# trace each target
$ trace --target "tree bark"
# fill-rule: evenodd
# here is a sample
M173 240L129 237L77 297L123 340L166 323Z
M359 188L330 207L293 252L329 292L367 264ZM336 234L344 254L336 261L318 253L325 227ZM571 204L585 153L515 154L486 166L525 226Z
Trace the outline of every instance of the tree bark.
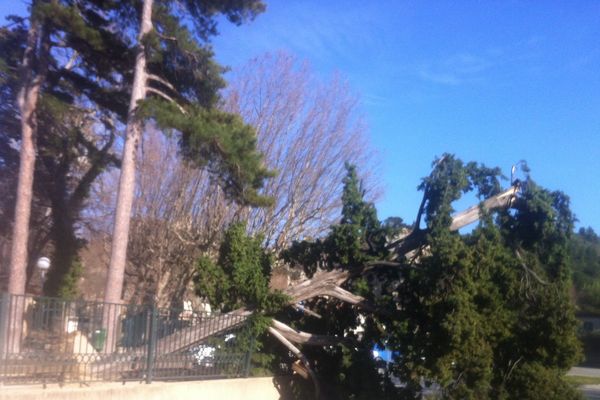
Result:
M49 49L48 36L43 34L43 27L39 20L32 18L30 28L28 32L27 43L21 68L22 70L23 84L17 96L17 103L21 116L21 140L19 173L12 240L10 271L8 290L10 294L24 294L25 288L28 245L29 225L33 192L33 181L36 155L35 142L37 131L37 123L35 114L41 87L45 79L47 68L47 56ZM44 36L41 42L39 50L37 43L41 36Z
M315 392L315 399L319 400L320 396L320 387L318 379L315 372L312 369L309 361L299 349L295 346L278 331L272 327L268 328L269 333L279 341L301 361L307 373L313 381Z
M11 258L9 272L8 292L13 295L24 295L25 291L28 259L28 247L29 227L33 194L33 184L36 154L35 144L37 131L36 110L39 98L40 91L47 74L49 48L49 36L40 20L32 15L26 46L21 67L22 86L17 96L17 104L20 112L21 128L21 136L20 161L11 249ZM6 350L13 353L19 353L23 309L23 298L15 298L16 304L9 330L9 335L12 339L9 346Z
M143 37L152 30L152 14L153 0L144 0L138 40L138 48L134 70L134 79L130 101L126 131L126 136L123 153L113 232L109 267L105 290L104 301L110 303L121 303L129 231L129 227L135 186L136 154L141 136L142 124L135 114L139 100L145 99L147 80L145 49L143 43ZM116 325L116 316L105 316L107 324L107 351L113 349L116 336L114 332ZM109 310L116 310L116 307L110 307Z

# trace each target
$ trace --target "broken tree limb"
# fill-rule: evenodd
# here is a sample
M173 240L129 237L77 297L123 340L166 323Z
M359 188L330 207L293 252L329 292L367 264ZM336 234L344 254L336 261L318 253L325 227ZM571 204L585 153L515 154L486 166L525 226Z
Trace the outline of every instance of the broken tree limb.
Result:
M329 290L331 286L338 286L347 280L351 275L350 270L344 269L334 269L336 270L318 272L311 278L289 287L282 292L287 295L288 295L293 303L297 303L320 295L324 295L325 291Z
M489 198L479 205L472 206L465 210L454 215L452 223L449 229L453 231L457 230L479 220L483 208L484 211L489 211L501 208L507 208L511 206L516 196L519 189L518 185L514 185L503 192Z
M373 308L367 301L364 297L356 295L338 286L330 286L325 289L324 294L333 297L353 305L359 305L363 307L361 308L371 309Z
M296 304L292 306L297 310L307 315L309 315L319 319L323 318L322 317L321 315L311 310L305 306L304 305Z
M380 267L397 268L407 267L407 264L388 260L373 260L362 266L353 268L338 268L328 271L319 271L310 278L284 289L283 293L289 297L289 305L296 306L299 302L320 296L327 296L336 298L367 310L374 308L362 297L354 294L344 289L340 286L349 279L360 275L366 271ZM166 354L188 348L200 342L210 335L228 330L240 323L254 312L243 308L228 313L213 321L206 321L193 327L189 327L160 339L159 338L157 354ZM503 192L483 202L481 206L473 207L454 215L451 229L456 230L473 222L481 216L480 209L489 210L512 206L514 199L518 192L518 186L515 185ZM402 241L407 241L408 237L416 237L414 231L398 239L395 243L399 245ZM232 316L238 316L242 319L234 323L230 318ZM424 235L423 230L419 230L420 234Z
M344 342L344 338L340 338L332 336L313 334L297 330L277 320L273 319L272 322L272 326L287 339L292 342L305 345L322 346L332 346Z
M478 205L472 206L463 211L457 213L452 216L452 222L449 228L452 232L458 230L480 219L482 212L487 212L499 209L511 207L520 189L520 185L517 183L506 190L498 194L487 199L482 203ZM426 229L420 229L416 224L414 229L398 237L386 247L395 253L394 257L402 256L416 249L423 244L427 231Z
M278 340L300 360L303 364L311 378L313 382L315 389L315 398L319 400L320 394L320 386L317 378L315 373L312 369L308 360L298 348L287 339L278 331L272 327L268 328L269 333Z

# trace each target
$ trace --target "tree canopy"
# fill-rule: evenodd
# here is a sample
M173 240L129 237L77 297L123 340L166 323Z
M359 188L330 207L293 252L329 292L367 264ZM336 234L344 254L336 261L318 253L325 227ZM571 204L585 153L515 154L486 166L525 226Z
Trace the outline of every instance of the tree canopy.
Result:
M355 385L357 374L365 374L367 354L376 344L390 349L395 355L389 372L407 385L400 390L408 399L417 395L428 382L437 385L445 399L555 398L577 398L577 394L561 377L580 357L573 306L570 300L571 270L568 247L574 219L569 209L569 198L562 193L541 188L532 181L522 182L517 197L510 201L511 207L486 210L474 230L462 233L451 230L453 203L466 193L473 192L482 200L501 191L501 172L475 163L464 163L451 155L445 155L434 163L433 171L418 187L425 194L415 222L409 234L390 231L389 225L378 223L373 205L363 201L353 167L349 167L344 192L344 210L339 224L332 227L330 235L320 241L297 243L287 254L288 260L311 276L319 269L359 268L362 272L347 280L343 288L364 295L365 302L357 307L317 298L305 302L306 307L328 318L318 319L306 316L291 323L298 329L351 340L351 346L342 339L337 347L306 349L317 374L326 382L335 386L338 398L371 398L376 387L381 398L389 392L383 376L370 375L377 383ZM390 246L399 235L404 243L416 237L408 249L400 244Z
M78 253L84 242L78 233L81 213L93 182L107 167L120 165L120 161L112 154L113 144L130 117L127 104L133 83L132 71L140 48L136 34L142 15L141 2L102 0L79 1L62 0L53 2L33 1L30 18L11 16L8 25L0 31L0 46L3 50L0 64L1 106L0 111L3 133L0 143L3 185L9 186L18 170L21 116L16 102L18 93L30 90L22 75L28 71L39 75L39 102L29 107L32 117L24 118L34 126L33 145L38 147L34 184L34 208L42 206L41 215L50 215L50 222L41 224L35 210L32 227L43 226L41 237L33 236L28 251L35 257L44 248L51 248L53 261L46 285L46 294L70 297L74 295L80 264ZM143 107L137 107L135 118L140 121L151 121L167 132L173 132L180 137L181 154L195 166L208 169L230 198L243 204L260 205L270 204L271 199L258 193L265 179L273 174L263 166L261 154L256 150L255 131L235 115L218 110L219 92L225 85L222 75L225 69L215 62L209 39L217 33L217 16L222 15L235 24L252 19L266 7L258 0L227 2L201 1L156 1L152 14L153 29L142 40L146 59L147 91L151 96ZM14 193L3 202L3 214L10 217L14 208ZM25 69L22 60L27 43L35 44L28 53L31 60ZM30 278L33 263L27 265Z

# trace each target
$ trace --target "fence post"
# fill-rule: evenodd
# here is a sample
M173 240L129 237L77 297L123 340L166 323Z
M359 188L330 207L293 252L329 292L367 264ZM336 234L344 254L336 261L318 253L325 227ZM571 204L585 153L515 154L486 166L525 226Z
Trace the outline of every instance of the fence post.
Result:
M10 293L5 292L0 295L0 359L8 352L8 329L10 321L9 315Z
M153 302L150 308L149 323L149 332L147 354L146 382L149 385L152 381L153 370L155 361L155 355L157 340L157 336L158 314L156 304L157 303Z

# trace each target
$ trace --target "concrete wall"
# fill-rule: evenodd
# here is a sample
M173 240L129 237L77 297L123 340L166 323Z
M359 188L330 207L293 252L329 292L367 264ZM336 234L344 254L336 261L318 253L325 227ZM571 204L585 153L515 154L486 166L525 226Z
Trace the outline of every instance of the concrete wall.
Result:
M164 383L166 382L155 382L151 384L133 383L122 384L114 383L91 383L89 387L68 386L62 387L50 386L44 390L41 386L19 387L4 386L0 388L0 400L30 400L34 399L47 400L161 400L234 400L238 399L249 400L279 400L280 396L273 383L273 377L261 378L233 379Z

